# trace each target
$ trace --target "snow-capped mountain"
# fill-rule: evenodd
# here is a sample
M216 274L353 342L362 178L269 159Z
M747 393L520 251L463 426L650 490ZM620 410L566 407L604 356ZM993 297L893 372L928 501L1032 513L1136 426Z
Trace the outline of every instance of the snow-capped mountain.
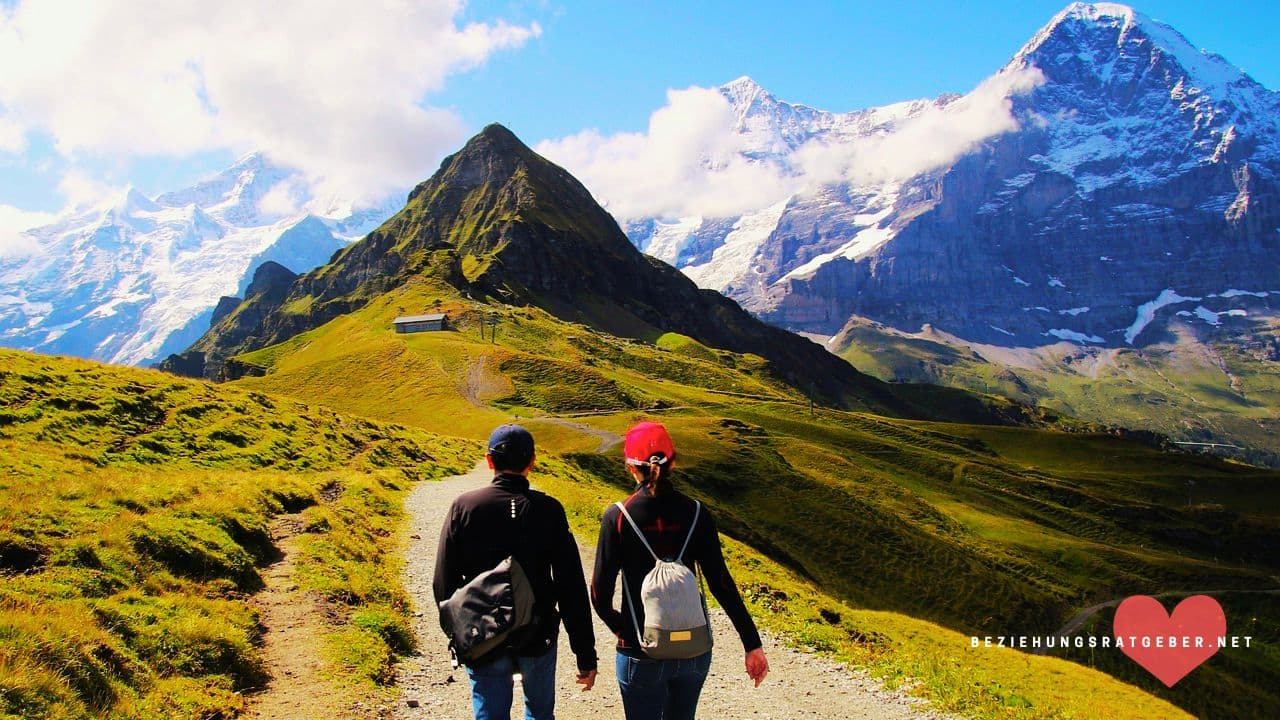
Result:
M295 171L275 166L262 154L250 154L222 172L191 187L149 198L130 188L108 206L72 213L49 225L26 232L41 248L34 256L0 260L0 345L41 352L76 355L114 363L149 364L188 346L203 333L221 296L243 295L257 266L271 260L299 273L326 262L333 252L372 230L400 205L357 209L335 199L321 216L297 209L305 198L305 185Z
M913 332L925 325L963 339L1003 345L1040 345L1061 342L1118 346L1139 345L1159 337L1162 323L1173 317L1212 326L1276 308L1280 294L1280 97L1219 56L1198 50L1173 28L1122 5L1075 3L1058 14L975 93L837 115L779 101L745 78L720 88L738 115L739 152L753 161L794 168L794 153L807 145L852 158L846 176L738 217L649 218L627 223L628 236L643 250L678 266L702 286L724 291L763 318L794 329L834 335L855 315ZM996 87L1012 123L935 166L902 176L863 170L853 146L890 140L924 116L940 141L965 130L969 111Z

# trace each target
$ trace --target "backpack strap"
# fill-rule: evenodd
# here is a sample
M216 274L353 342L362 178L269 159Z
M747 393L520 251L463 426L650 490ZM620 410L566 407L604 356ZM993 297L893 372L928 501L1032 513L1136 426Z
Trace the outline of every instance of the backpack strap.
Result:
M622 502L617 502L614 504L618 507L622 514L633 529L644 547L649 552L656 562L660 562L660 559L653 550L641 530L627 510Z
M644 534L629 513L622 502L616 502L615 504L619 509L639 538L645 548L649 552L656 562L661 561L648 542ZM695 500L695 510L694 517L685 540L679 553L676 558L677 561L683 562L682 558L693 536L697 521L700 516L700 502Z

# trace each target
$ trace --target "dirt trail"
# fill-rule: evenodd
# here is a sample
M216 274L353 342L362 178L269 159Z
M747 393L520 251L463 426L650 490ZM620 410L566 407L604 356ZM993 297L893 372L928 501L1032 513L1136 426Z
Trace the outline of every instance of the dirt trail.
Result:
M701 718L768 718L772 720L819 718L897 720L939 720L942 716L921 707L921 700L883 689L878 681L827 659L785 647L766 634L765 645L772 672L760 688L754 688L744 673L742 647L723 612L713 611L713 625L717 643L712 668L699 707ZM406 502L406 509L411 518L404 581L416 604L415 625L421 644L418 655L406 659L399 668L400 697L392 712L399 720L466 720L472 717L469 686L464 669L451 669L446 644L439 628L431 587L435 550L443 518L454 496L491 481L489 472L481 466L469 474L438 482L419 483ZM599 677L595 689L583 694L573 682L574 660L562 631L559 651L557 717L566 720L600 720L623 717L615 675L611 633L596 619L596 644L601 656ZM584 567L592 567L594 547L582 548ZM523 717L518 688L514 716Z
M266 587L254 596L252 604L259 614L261 624L266 628L262 657L273 675L267 687L248 698L248 718L259 720L332 720L339 717L353 717L344 700L337 695L326 675L327 668L322 638L327 629L330 607L315 593L301 592L294 581L296 542L302 528L301 515L285 515L275 519L271 526L272 538L282 557L262 572Z
M623 436L584 424L571 421L560 417L547 416L533 417L531 421L558 425L576 430L601 440L595 451L600 455L608 452L623 441Z

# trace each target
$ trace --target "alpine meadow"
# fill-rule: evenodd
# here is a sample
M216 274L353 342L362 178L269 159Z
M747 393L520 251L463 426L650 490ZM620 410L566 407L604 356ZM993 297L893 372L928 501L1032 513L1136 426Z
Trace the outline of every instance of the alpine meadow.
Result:
M328 720L436 717L433 699L466 672L405 696L413 661L447 640L421 630L435 603L414 573L414 488L451 489L457 476L481 474L491 430L515 422L537 438L532 485L562 502L579 547L594 548L603 509L637 489L618 445L636 422L662 422L676 445L675 486L714 514L730 571L766 641L838 664L834 678L791 678L810 695L859 694L863 677L927 720L1120 720L1277 717L1280 703L1280 367L1276 355L1280 97L1164 24L1121 5L1074 3L1054 17L995 77L971 93L840 114L781 102L747 77L705 92L737 125L728 156L698 160L709 175L747 163L791 192L765 206L689 214L642 208L597 162L662 137L659 111L648 136L597 132L529 145L502 123L484 126L398 201L360 208L343 198L273 216L273 187L302 187L307 175L256 152L190 189L148 198L132 189L102 212L81 208L25 235L48 251L22 260L0 254L0 589L0 720L219 720L323 717ZM1132 596L1153 596L1166 611L1199 594L1221 605L1231 642L1171 685L1121 650L1087 642L1119 635L1118 606ZM995 90L1012 126L900 178L852 168L807 187L815 151L854 166L929 123L955 128ZM743 717L802 717L747 702ZM1028 635L1055 641L1035 648L1002 647ZM602 663L611 665L614 637L596 637ZM563 701L558 717L597 717ZM739 654L733 638L718 637L715 652ZM574 658L559 657L566 684Z

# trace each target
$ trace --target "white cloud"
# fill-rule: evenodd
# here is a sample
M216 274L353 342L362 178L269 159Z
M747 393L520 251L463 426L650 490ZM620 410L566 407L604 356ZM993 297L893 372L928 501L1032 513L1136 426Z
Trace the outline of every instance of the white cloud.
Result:
M58 189L65 199L64 212L96 207L123 194L126 188L101 181L78 168L72 168L63 175L58 184Z
M461 139L465 128L453 112L423 105L429 94L440 89L449 75L484 62L497 49L519 46L541 32L536 24L521 28L503 22L458 24L461 0L372 0L356 4L334 0L226 0L211 5L199 0L104 0L92 4L63 0L24 0L7 15L0 11L0 68L0 147L12 146L11 136L34 132L48 133L64 156L86 153L108 157L177 156L211 150L265 150L279 162L301 168L323 190L371 196L415 182L434 169L431 164Z
M1035 68L1027 70L1002 72L986 80L970 93L942 107L931 105L918 114L907 119L888 133L861 137L852 143L808 143L793 154L792 163L813 185L847 180L855 184L871 184L904 179L941 167L954 161L987 139L1018 128L1018 121L1012 116L1010 96L1028 91L1043 81L1043 75Z
M39 245L36 239L24 234L24 230L47 224L54 220L55 216L48 213L27 211L8 205L0 204L0 260L31 256L39 252Z
M26 149L27 144L24 130L19 124L0 115L0 152L21 153Z
M299 211L307 200L307 188L303 187L297 180L292 178L281 181L268 190L258 201L258 210L265 214L283 217L293 215Z
M717 89L695 88L668 92L668 103L651 116L647 132L604 135L592 130L538 144L537 150L579 176L613 214L623 220L649 216L672 218L695 216L730 217L766 207L793 194L844 181L865 185L905 179L950 163L986 139L1017 128L1009 96L1027 91L1044 80L1038 69L997 74L965 96L941 107L932 105L897 124L890 132L830 142L812 141L791 152L766 162L747 160L740 152L747 146L731 104Z
M671 217L694 215L727 216L766 206L793 191L794 179L785 177L778 167L750 162L739 154L739 138L734 131L735 117L729 103L717 90L694 87L684 90L668 90L668 104L651 115L647 133L622 133L606 137L591 129L562 139L540 143L536 150L579 176L616 217L631 218L652 215Z

